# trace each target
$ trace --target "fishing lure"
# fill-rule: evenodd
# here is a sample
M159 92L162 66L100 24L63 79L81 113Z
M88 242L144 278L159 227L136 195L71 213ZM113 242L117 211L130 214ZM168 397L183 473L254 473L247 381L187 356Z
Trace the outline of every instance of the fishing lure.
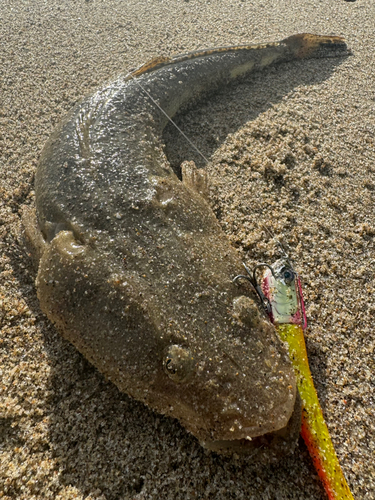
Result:
M290 356L296 373L297 385L303 404L301 434L309 451L316 469L321 479L330 500L354 500L341 468L320 406L309 367L304 337L304 330L307 324L300 278L288 261L283 259L278 261L272 266L266 266L260 293L264 295L262 302L267 304L267 311L282 340L287 342Z
M301 434L309 451L318 474L322 481L329 500L354 500L341 468L325 422L310 370L304 337L304 330L307 326L307 322L300 278L293 268L288 259L280 259L272 266L265 263L258 264L252 271L244 264L247 275L237 275L233 281L244 279L250 282L259 298L265 311L276 328L281 339L287 343L290 357L294 368L299 392L302 402L302 411ZM265 268L261 285L257 281L257 270Z

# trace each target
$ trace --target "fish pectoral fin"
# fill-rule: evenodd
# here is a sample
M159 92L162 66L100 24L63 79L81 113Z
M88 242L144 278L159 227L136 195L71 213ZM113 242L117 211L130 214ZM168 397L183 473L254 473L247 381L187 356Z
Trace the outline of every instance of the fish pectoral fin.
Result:
M25 241L26 247L29 253L34 267L37 270L40 260L46 248L46 243L44 239L37 220L36 211L34 207L24 206L22 212L21 218L23 229L23 236Z
M198 194L207 201L209 196L209 183L207 171L203 169L198 169L193 161L185 161L181 164L182 180L185 186Z

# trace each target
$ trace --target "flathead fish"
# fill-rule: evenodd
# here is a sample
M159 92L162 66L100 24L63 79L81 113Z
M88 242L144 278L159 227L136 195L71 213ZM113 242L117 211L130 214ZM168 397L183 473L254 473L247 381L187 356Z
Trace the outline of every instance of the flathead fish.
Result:
M303 34L275 43L218 48L152 61L131 74L123 75L77 104L60 124L44 147L36 174L36 223L28 217L26 232L39 261L36 287L42 310L68 340L94 365L122 391L143 402L156 411L177 418L205 447L221 452L252 452L267 443L277 453L289 450L298 437L301 413L293 368L284 344L254 298L245 297L231 279L243 269L239 254L233 249L201 192L205 177L193 167L185 169L185 182L180 182L163 154L162 132L170 117L238 78L271 65L300 58L343 55L348 51L342 38Z

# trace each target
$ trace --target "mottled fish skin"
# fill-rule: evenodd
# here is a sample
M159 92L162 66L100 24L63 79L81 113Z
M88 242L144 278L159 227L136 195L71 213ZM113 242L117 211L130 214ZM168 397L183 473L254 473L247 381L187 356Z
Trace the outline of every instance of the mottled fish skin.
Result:
M193 189L177 178L163 154L161 135L168 119L142 91L138 81L170 116L240 76L272 64L303 57L315 57L346 54L346 46L341 38L297 35L277 43L252 46L227 47L154 60L133 73L119 78L79 103L60 124L44 148L36 175L36 206L38 229L26 231L40 255L36 289L42 309L67 339L122 391L145 403L158 412L175 417L207 447L222 452L230 450L252 452L253 445L278 442L279 448L289 448L288 440L296 441L300 421L298 406L294 372L285 347L252 298L241 296L241 289L231 279L242 271L241 260L226 238L206 201Z

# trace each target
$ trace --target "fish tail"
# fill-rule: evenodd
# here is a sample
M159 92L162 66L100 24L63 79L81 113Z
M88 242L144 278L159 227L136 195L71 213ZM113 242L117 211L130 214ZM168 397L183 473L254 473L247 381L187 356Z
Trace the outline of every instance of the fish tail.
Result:
M332 57L343 55L347 55L351 53L346 44L343 37L339 36L328 36L316 35L305 33L293 35L283 40L282 43L286 44L296 59L309 58Z

